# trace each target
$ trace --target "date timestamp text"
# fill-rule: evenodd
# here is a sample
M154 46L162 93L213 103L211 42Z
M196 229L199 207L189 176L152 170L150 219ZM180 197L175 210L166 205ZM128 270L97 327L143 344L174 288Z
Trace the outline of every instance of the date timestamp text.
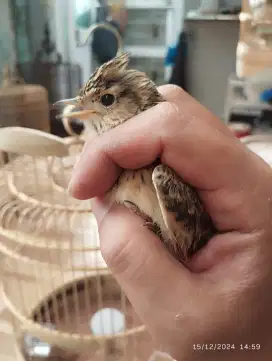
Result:
M239 345L231 344L208 344L204 343L202 344L193 344L193 350L196 351L232 351L236 350L245 351L256 351L260 350L261 346L260 344L237 344Z

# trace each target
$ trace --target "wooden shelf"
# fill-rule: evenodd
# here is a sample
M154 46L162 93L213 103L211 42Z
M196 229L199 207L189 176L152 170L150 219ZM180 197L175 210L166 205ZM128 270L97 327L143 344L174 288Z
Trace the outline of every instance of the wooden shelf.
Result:
M220 15L188 15L186 16L186 20L201 21L239 21L239 16L237 15L222 15L218 14Z

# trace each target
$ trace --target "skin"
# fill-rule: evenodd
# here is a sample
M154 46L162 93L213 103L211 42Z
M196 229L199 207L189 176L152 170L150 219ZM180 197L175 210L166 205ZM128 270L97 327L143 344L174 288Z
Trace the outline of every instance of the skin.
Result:
M139 115L110 131L87 142L80 160L75 169L69 188L70 194L79 199L95 198L92 202L99 227L102 255L141 318L153 336L157 348L166 352L179 361L215 361L272 360L272 335L271 331L272 311L272 273L271 220L272 172L269 166L237 140L223 123L187 94L175 86L165 86L159 89L167 101ZM162 244L143 224L142 220L122 206L114 206L108 210L103 200L103 194L114 184L122 168L137 168L147 166L159 156L184 179L198 189L200 195L221 234L216 236L199 252L193 257L186 268L171 257ZM236 349L229 351L195 351L192 345L197 344L234 344ZM262 347L259 351L240 351L240 344L258 344Z

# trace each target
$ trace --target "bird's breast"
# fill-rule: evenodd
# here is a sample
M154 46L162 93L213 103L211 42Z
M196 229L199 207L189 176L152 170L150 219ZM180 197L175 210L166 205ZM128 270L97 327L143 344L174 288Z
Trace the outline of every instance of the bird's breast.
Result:
M110 196L111 202L115 202L121 204L127 201L134 203L141 211L153 220L153 221L159 225L162 231L164 230L164 223L162 215L160 209L156 192L152 180L152 174L154 167L145 168L136 170L126 170L122 173L117 182L111 191Z

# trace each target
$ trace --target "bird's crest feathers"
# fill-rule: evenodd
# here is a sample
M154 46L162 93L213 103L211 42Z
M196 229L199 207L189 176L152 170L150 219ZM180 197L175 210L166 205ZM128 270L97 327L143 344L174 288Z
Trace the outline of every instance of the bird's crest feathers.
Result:
M127 53L120 54L122 55L116 57L113 59L102 65L103 68L104 66L104 70L123 71L126 69L129 63L129 53L125 52Z
M123 53L122 55L118 56L99 67L91 76L79 94L79 99L82 103L89 97L94 101L99 101L100 97L107 92L113 93L118 99L125 99L125 103L131 103L138 109L132 110L131 117L137 113L135 112L144 111L164 100L158 91L154 82L150 79L146 73L138 70L128 68L129 60L129 53ZM111 108L111 117L114 117L113 109ZM115 103L120 105L120 102Z
M90 90L94 88L98 88L102 85L105 78L110 78L118 75L125 71L129 63L129 53L124 53L121 55L116 57L100 66L92 75L83 88L80 93L81 97L87 94Z

